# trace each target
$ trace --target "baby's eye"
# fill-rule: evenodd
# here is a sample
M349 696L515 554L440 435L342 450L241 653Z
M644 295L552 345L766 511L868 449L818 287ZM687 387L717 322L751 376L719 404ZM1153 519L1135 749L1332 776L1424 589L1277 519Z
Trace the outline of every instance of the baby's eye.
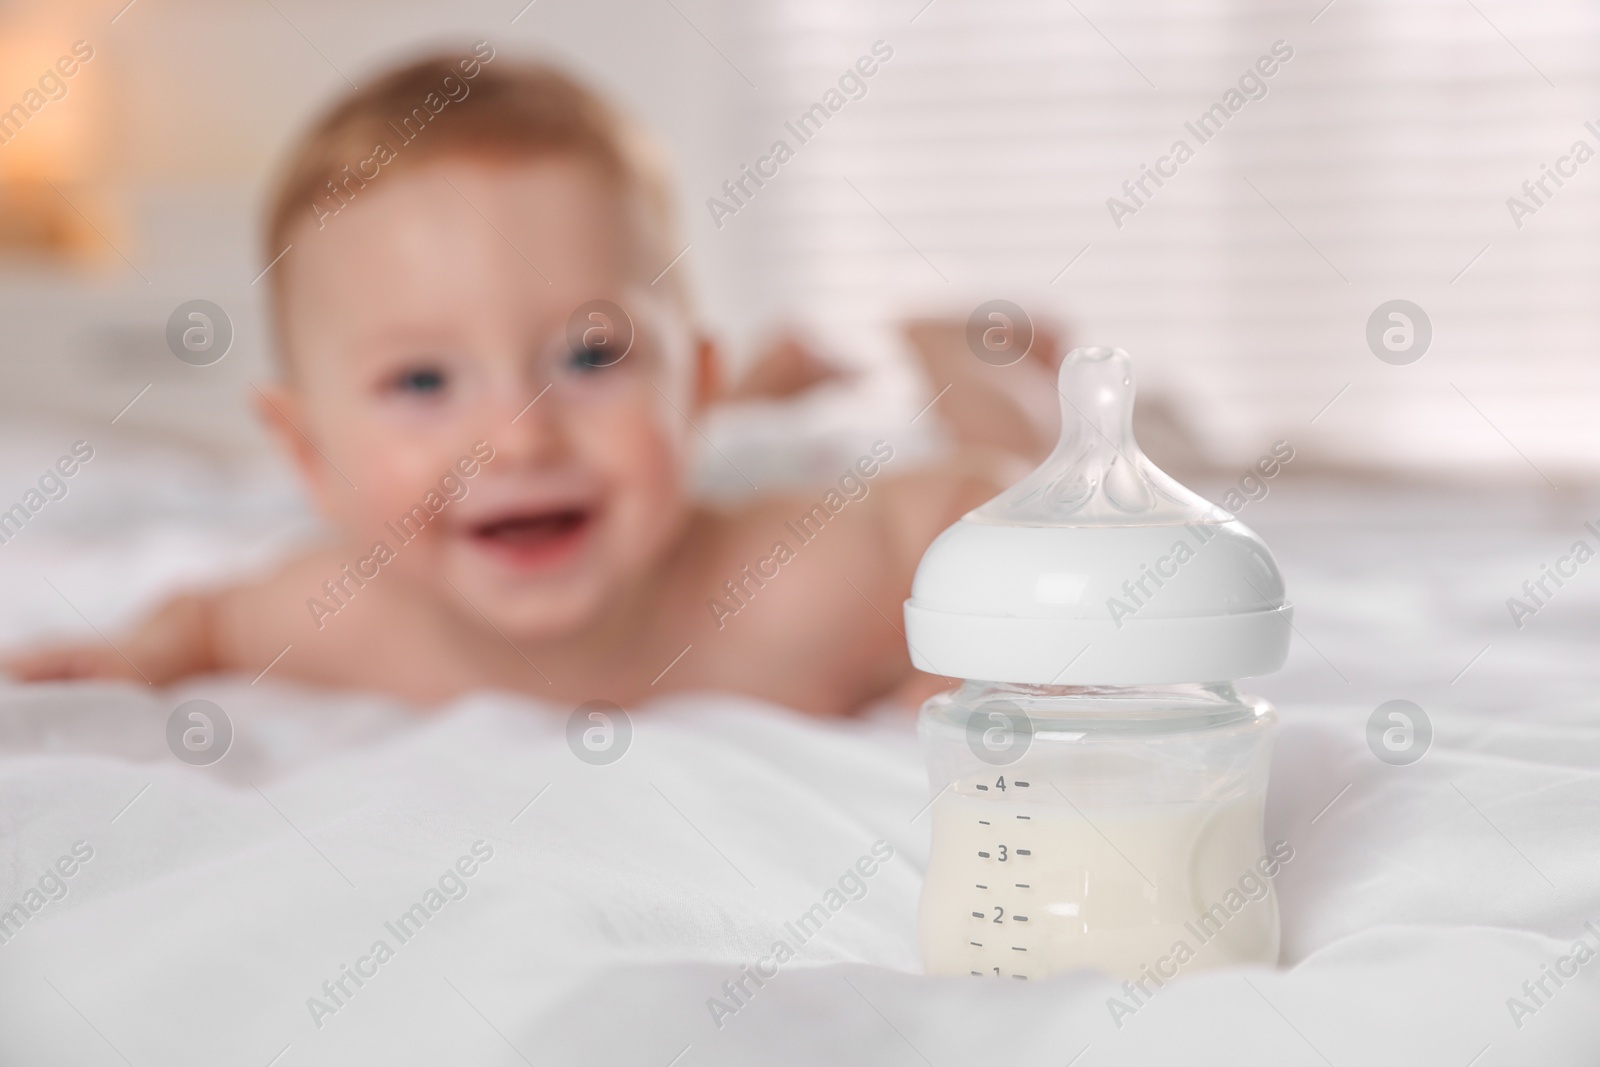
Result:
M418 367L404 371L394 379L393 386L398 392L423 396L433 396L442 393L446 385L447 380L443 371L432 367Z
M622 354L615 346L602 343L582 346L572 350L569 355L568 364L569 368L582 374L592 373L612 366L620 361Z

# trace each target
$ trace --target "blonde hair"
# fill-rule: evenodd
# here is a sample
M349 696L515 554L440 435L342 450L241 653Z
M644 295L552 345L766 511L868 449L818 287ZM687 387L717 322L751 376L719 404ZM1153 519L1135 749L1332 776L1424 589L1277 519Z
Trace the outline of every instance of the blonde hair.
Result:
M290 233L311 220L321 228L377 176L450 157L502 160L546 156L576 156L596 165L624 191L635 195L660 229L647 243L660 245L668 258L675 228L672 187L659 151L643 129L585 85L554 67L526 60L497 58L493 48L481 40L464 52L430 54L395 69L341 98L295 142L268 198L264 258L272 261L290 242ZM282 323L286 263L271 273L272 318ZM688 293L677 277L669 283L686 303Z

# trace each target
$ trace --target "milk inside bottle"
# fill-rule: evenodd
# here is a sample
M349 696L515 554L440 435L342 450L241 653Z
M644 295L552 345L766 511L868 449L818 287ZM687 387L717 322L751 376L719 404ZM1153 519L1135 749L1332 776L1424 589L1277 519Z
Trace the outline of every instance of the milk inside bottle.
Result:
M1025 981L1073 967L1093 967L1121 977L1160 976L1233 962L1274 962L1280 927L1273 881L1293 850L1264 840L1263 813L1276 713L1262 701L1238 694L1232 680L1274 671L1286 657L1291 611L1276 564L1263 542L1232 515L1195 495L1152 465L1132 439L1132 363L1121 349L1092 348L1074 351L1061 365L1062 437L1052 455L1022 481L947 529L926 551L905 608L908 645L919 669L970 680L924 705L919 722L930 769L932 844L918 921L927 972Z

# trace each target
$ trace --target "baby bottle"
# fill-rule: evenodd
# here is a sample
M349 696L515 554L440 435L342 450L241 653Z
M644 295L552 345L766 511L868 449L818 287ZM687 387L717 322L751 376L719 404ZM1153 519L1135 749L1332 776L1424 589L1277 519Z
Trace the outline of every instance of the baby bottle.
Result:
M1053 454L1023 480L945 530L925 552L905 608L906 636L917 668L968 681L924 704L918 724L930 765L932 845L919 914L921 951L928 973L1027 980L1078 966L1135 979L1229 963L1277 961L1280 925L1272 880L1293 850L1264 842L1263 813L1277 714L1266 702L1237 693L1232 680L1273 672L1286 658L1292 613L1274 557L1252 530L1157 469L1132 438L1133 366L1123 349L1089 348L1073 351L1061 366L1062 432Z

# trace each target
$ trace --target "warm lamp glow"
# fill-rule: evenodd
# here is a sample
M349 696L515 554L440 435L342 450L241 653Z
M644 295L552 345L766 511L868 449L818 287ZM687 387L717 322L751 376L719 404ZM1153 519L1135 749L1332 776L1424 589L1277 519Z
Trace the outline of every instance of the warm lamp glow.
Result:
M70 25L32 21L15 27L0 23L0 249L35 252L82 252L99 246L101 240L78 210L82 210L100 145L102 84L93 46L77 37Z

